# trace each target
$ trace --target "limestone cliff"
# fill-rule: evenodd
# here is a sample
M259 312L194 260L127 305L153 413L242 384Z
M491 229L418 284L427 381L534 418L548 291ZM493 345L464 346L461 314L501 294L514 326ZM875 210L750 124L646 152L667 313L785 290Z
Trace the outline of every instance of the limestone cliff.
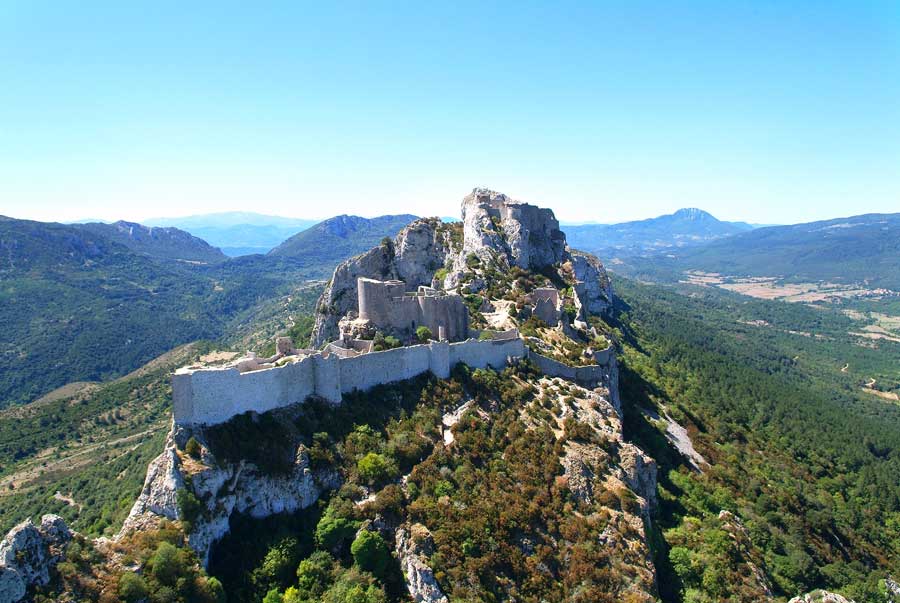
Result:
M63 557L65 546L72 539L72 534L62 519L55 515L44 515L39 526L35 526L30 519L13 528L0 543L0 603L13 603L23 599L28 589L35 586L45 586L50 580L50 573L53 568Z
M241 461L234 463L218 459L204 446L201 458L195 459L182 452L185 442L191 434L180 428L173 426L162 454L149 465L144 487L117 537L119 539L131 532L155 528L161 519L185 522L189 543L206 565L211 546L229 532L229 520L233 513L244 513L260 518L283 512L293 512L307 507L317 501L323 491L337 487L340 479L333 473L313 473L309 467L309 458L304 447L298 446L293 464L288 471L273 474L265 472L251 462Z

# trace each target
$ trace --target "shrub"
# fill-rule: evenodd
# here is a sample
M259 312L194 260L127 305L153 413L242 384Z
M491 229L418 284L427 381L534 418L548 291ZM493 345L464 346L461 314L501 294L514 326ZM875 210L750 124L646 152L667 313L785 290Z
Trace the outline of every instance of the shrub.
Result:
M448 274L448 269L446 268L440 268L435 272L434 277L436 279L442 282L444 281Z
M263 599L261 603L283 603L284 599L283 597L277 588L272 588L274 589L269 590Z
M263 561L261 569L263 576L271 583L284 583L289 581L297 563L299 549L300 545L297 539L293 537L288 537L283 539L269 549Z
M317 524L315 536L317 542L321 547L330 551L338 550L343 544L347 540L353 536L358 526L357 522L345 517L338 515L333 505L329 505Z
M390 560L390 552L384 540L377 532L369 531L362 531L354 541L351 546L351 553L355 562L361 569L368 571L377 576L383 576Z
M398 470L395 464L389 459L383 455L374 452L370 452L360 459L357 465L360 479L367 484L374 485L385 481L394 477L398 474Z
M205 599L212 603L225 603L226 597L223 585L216 577L210 577L201 585L201 589L205 595Z
M424 343L432 339L433 335L430 329L426 326L422 325L416 329L416 335L419 340Z
M402 345L399 339L393 336L385 336L380 332L376 332L373 338L373 351L383 351L396 348Z
M146 598L149 594L147 586L144 580L140 575L130 572L126 572L121 575L118 582L118 595L127 603L133 603Z
M318 599L324 592L331 581L331 574L333 566L333 558L324 551L316 551L309 557L300 562L296 572L298 580L298 599ZM285 599L289 597L286 593Z
M185 452L191 457L199 460L201 457L202 449L199 443L195 438L196 437L191 436L188 440L185 446Z
M161 584L167 586L174 586L182 576L186 575L190 569L188 556L184 551L180 550L170 543L166 542L161 542L149 562L152 572L153 577Z
M193 491L186 487L177 490L176 501L180 517L185 524L185 530L190 533L192 525L200 515L203 508L202 504L197 498Z

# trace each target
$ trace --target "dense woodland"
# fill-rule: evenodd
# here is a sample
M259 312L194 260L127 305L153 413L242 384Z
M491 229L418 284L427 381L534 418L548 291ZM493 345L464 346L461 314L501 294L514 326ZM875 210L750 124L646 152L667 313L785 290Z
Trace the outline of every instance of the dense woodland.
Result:
M667 289L619 281L621 312L619 317L624 349L623 398L627 401L626 432L660 461L662 511L658 525L665 544L656 553L663 598L670 601L746 600L747 576L742 574L748 559L763 569L775 593L787 597L819 587L839 591L859 601L884 600L879 580L900 567L900 407L859 391L863 379L870 375L895 373L900 347L887 342L878 349L854 345L846 335L847 318L837 312L695 290L690 298ZM690 470L661 435L660 426L646 411L663 409L689 428L695 446L711 464L702 474ZM740 551L728 545L727 530L718 516L723 509L736 514L745 526L750 542ZM743 319L765 319L775 327L744 325ZM789 330L822 333L825 339L793 334ZM839 369L848 360L853 370L845 373Z

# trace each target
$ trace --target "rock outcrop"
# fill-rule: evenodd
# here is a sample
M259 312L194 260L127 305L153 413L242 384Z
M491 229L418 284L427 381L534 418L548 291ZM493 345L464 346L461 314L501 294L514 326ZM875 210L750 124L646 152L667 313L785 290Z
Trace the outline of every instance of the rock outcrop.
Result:
M631 443L623 442L619 449L619 463L624 474L624 481L633 492L639 496L642 514L648 522L657 507L657 465L655 461L640 449Z
M846 598L841 595L822 590L817 590L790 599L789 603L854 603L853 601Z
M462 217L464 228L463 254L475 253L484 261L490 261L493 253L499 252L506 256L508 263L524 269L538 270L562 262L566 251L566 241L552 210L515 201L504 194L484 189L476 189L462 200Z
M553 267L568 266L576 283L574 288L580 319L585 320L585 314L599 315L608 311L612 298L610 280L601 262L592 255L569 249L552 210L516 201L503 194L485 189L476 189L462 200L462 241L454 240L453 228L434 218L416 220L400 232L390 245L383 244L344 262L337 267L319 302L310 346L317 348L339 336L339 320L349 313L357 312L357 277L403 280L410 291L419 285L430 285L437 269L447 268L448 272L442 284L447 289L455 289L465 284L473 292L484 286L477 278L464 281L471 272L468 259L473 255L485 266L492 266L506 273L512 266L541 273Z
M410 595L416 603L448 603L448 599L439 586L432 570L427 563L427 555L431 553L431 537L426 527L420 524L408 525L404 524L397 528L395 535L396 539L396 549L401 568L403 572Z
M211 546L229 532L229 520L233 513L245 513L260 519L281 512L293 512L307 507L317 501L323 491L338 487L341 479L335 474L313 474L309 467L308 455L303 447L298 448L294 464L289 472L281 474L267 474L250 462L229 463L219 462L206 451L200 461L187 457L178 451L175 439L186 440L187 434L170 433L164 452L150 464L144 486L117 538L134 531L153 528L163 519L189 522L188 541L205 565ZM179 497L191 496L201 505L192 511L192 517L185 517L185 505L178 505Z
M43 516L39 527L29 519L13 528L0 543L0 603L14 603L24 598L29 588L46 585L50 580L50 572L63 557L65 547L72 538L72 534L60 516L47 514Z

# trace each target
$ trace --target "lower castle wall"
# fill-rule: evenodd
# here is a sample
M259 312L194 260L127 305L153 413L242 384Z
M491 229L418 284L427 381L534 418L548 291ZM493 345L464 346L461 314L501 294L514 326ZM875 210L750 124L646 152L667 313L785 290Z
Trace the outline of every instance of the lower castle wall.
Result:
M567 365L529 349L528 357L543 374L553 377L559 377L581 383L599 383L609 372L609 362L614 357L612 346L594 354L595 360L599 363L595 365L587 365L575 367Z
M218 424L246 411L264 412L304 401L309 396L314 394L338 404L343 394L358 390L366 390L377 385L411 378L428 371L441 378L447 378L452 367L461 362L475 368L503 369L511 358L531 357L542 371L549 375L586 382L599 381L606 367L601 366L569 367L544 356L527 351L523 340L518 338L506 340L470 340L455 343L435 342L345 358L317 354L284 366L241 373L236 369L204 369L176 374L172 376L174 417L177 424Z
M472 340L450 344L449 361L450 368L461 362L475 368L485 368L489 366L496 369L503 369L507 364L507 360L510 356L520 358L526 355L524 343L520 338L512 340L488 340L482 341Z
M376 385L410 378L428 371L431 364L430 359L431 353L429 344L397 348L381 352L377 352L340 360L340 385L342 394L358 390L366 390Z

